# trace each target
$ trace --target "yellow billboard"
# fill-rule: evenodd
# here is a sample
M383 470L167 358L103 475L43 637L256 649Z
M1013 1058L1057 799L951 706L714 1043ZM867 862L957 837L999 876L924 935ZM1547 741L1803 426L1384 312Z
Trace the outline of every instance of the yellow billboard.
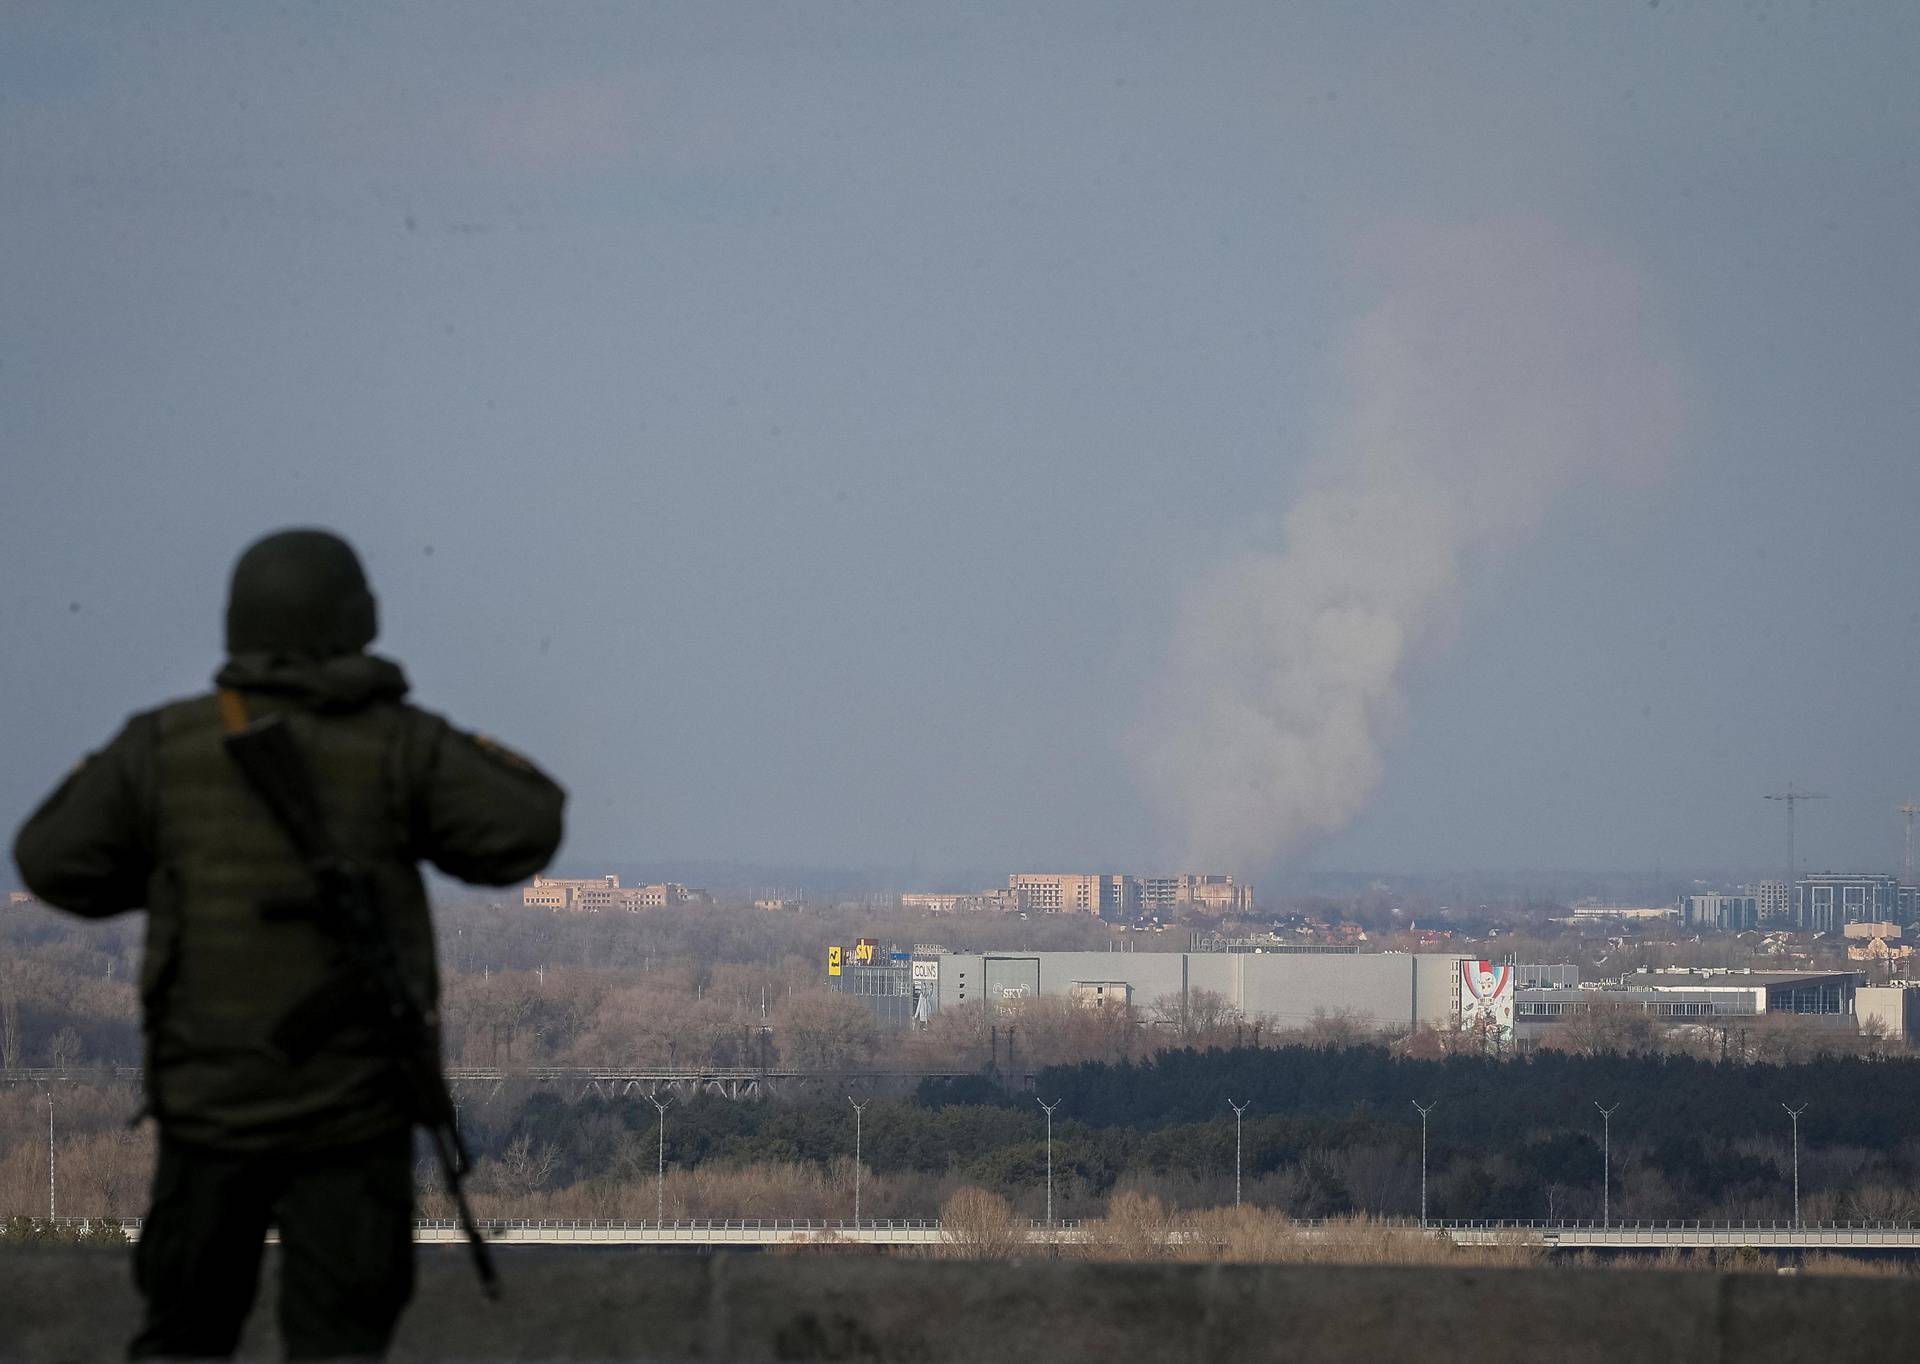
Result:
M837 977L842 975L842 962L843 950L839 945L829 946L827 958L828 973L830 977Z

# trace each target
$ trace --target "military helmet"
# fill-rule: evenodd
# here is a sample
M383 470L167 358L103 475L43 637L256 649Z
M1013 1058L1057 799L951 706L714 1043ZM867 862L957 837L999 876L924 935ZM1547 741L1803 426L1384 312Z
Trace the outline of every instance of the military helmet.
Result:
M226 615L226 642L229 655L256 654L323 657L359 652L378 634L376 604L355 551L340 537L320 529L291 529L269 535L250 546L235 564Z

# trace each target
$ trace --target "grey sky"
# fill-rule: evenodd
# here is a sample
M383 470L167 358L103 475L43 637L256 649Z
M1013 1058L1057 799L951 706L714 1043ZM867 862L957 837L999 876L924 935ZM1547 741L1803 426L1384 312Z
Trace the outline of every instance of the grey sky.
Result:
M0 19L1 822L11 828L52 780L132 709L199 688L216 662L223 575L247 539L289 522L334 525L361 546L384 606L382 648L408 664L420 702L527 748L574 791L569 858L1143 868L1179 857L1182 837L1143 788L1139 735L1187 598L1240 554L1277 552L1342 403L1337 353L1379 295L1365 243L1406 229L1462 234L1529 223L1633 278L1678 412L1658 473L1625 482L1574 477L1523 533L1469 552L1449 640L1410 659L1381 779L1352 825L1308 849L1314 866L1778 866L1782 818L1759 797L1793 779L1834 797L1804 811L1802 849L1813 863L1897 864L1900 799L1920 792L1920 719L1908 685L1920 661L1920 90L1920 11L1899 5L1476 5L938 6L14 5Z

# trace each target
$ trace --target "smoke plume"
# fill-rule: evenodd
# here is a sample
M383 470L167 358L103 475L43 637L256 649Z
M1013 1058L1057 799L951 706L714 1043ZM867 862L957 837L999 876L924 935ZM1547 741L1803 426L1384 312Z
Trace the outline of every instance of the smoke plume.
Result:
M1401 233L1382 245L1379 302L1353 325L1339 358L1340 397L1307 490L1284 517L1282 545L1228 562L1190 596L1182 613L1163 685L1141 737L1144 773L1196 866L1251 872L1346 827L1380 785L1391 741L1410 719L1404 680L1411 661L1445 646L1459 613L1470 557L1525 535L1570 485L1608 487L1603 474L1642 484L1658 468L1673 433L1674 387L1647 338L1633 275L1532 227Z

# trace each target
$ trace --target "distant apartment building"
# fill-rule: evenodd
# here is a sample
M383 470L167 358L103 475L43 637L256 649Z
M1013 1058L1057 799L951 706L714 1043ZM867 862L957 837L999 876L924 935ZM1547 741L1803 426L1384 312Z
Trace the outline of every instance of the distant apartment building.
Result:
M1681 917L1686 927L1706 931L1739 932L1754 930L1760 926L1760 915L1757 895L1707 893L1687 895L1681 901Z
M1184 874L1172 876L1143 878L1141 882L1141 907L1144 912L1153 913L1176 909L1193 908L1216 914L1245 914L1254 912L1254 900L1251 886L1237 884L1233 876Z
M1761 880L1753 885L1750 889L1756 900L1761 923L1765 925L1784 924L1790 919L1790 900L1788 883L1782 880Z
M1893 920L1898 913L1900 888L1896 877L1890 874L1837 874L1828 872L1801 877L1794 883L1792 922L1800 931L1812 933L1834 933L1850 923Z
M523 905L555 912L639 912L644 910L710 903L707 892L675 883L659 883L624 888L616 874L593 879L569 880L536 876L531 884L523 888Z
M1061 874L1015 873L1009 877L1008 889L1021 912L1050 914L1067 913L1101 915L1104 906L1108 882L1121 883L1127 878L1105 876L1098 874Z
M1008 890L1016 908L1027 913L1066 913L1089 914L1110 919L1129 919L1145 914L1167 914L1184 909L1216 914L1244 914L1254 912L1252 888L1238 883L1231 876L1188 874L1140 877L1126 874L1054 873L1015 873L1009 877Z

